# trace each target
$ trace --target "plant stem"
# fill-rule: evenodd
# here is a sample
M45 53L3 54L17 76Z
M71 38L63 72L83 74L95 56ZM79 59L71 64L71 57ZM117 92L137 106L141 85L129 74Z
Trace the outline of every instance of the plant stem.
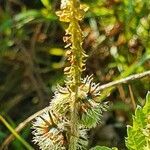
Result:
M81 76L80 65L80 56L82 57L80 53L81 53L79 49L78 48L80 45L80 40L79 43L76 36L76 32L80 32L78 30L78 21L75 17L75 12L74 12L77 1L78 0L72 0L72 21L71 23L73 28L72 31L72 49L74 57L74 64L72 64L74 68L73 80L74 82L72 86L74 87L74 93L75 93L72 98L70 114L71 124L70 129L71 129L70 133L69 150L76 150L77 146L77 142L79 135L78 130L78 121L77 108L78 92L78 86L80 83Z
M132 75L125 78L123 78L119 80L113 81L106 84L100 86L99 89L100 90L101 90L111 87L115 86L119 84L126 83L129 81L131 81L137 79L142 78L146 76L150 76L150 69L149 71L145 71L145 72Z
M4 118L0 115L0 119L2 122L9 130L21 143L25 146L27 150L33 150L33 149L24 139L20 137L18 133L12 128Z

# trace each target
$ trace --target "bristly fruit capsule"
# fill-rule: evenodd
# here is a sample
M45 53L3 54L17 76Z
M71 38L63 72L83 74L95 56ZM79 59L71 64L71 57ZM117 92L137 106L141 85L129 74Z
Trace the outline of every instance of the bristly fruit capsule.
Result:
M79 88L79 94L78 92L79 100L79 110L78 110L80 117L80 123L86 127L89 128L95 127L100 121L101 120L102 112L107 110L108 106L106 103L98 103L99 98L100 94L100 88L99 90L100 85L93 82L93 79L92 74L91 76L87 76L87 77L81 80L81 86Z
M100 94L99 86L100 85L93 82L93 78L92 76L88 76L83 79L81 79L81 82L79 86L78 95L77 99L78 99L76 103L78 103L78 110L77 110L80 117L79 120L80 118L79 122L83 125L88 128L95 127L100 121L102 114L102 112L107 110L108 106L106 103L98 103ZM75 93L68 87L67 86L65 87L58 86L54 96L50 104L50 108L55 112L59 113L69 118L70 112L70 102L73 101L73 97Z
M33 127L31 127L35 130L32 132L34 135L33 142L38 144L40 148L40 149L45 150L51 150L49 149L56 150L66 150L66 145L67 141L66 136L66 128L68 124L68 123L67 119L51 111L46 111L46 112L42 114L43 115L37 117L33 123Z
M34 143L38 144L41 150L68 150L68 138L70 130L69 127L69 122L66 118L59 115L51 111L47 111L41 115L37 117L33 123L33 128L32 126L33 131L34 132L32 132L34 136L33 141ZM85 148L87 145L87 134L86 136L87 130L81 127L79 129L79 134L77 138L78 139L77 144L77 149L80 150L85 149Z

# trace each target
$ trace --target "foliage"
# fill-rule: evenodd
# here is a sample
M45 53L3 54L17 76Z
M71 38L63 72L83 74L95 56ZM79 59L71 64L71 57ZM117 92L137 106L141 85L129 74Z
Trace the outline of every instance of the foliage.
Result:
M110 148L103 146L96 146L96 147L89 149L92 150L117 150L117 148Z
M142 108L139 106L138 105L135 111L135 116L133 116L133 124L132 126L128 126L127 129L128 136L126 140L126 144L129 150L139 150L137 149L144 150L149 150L150 148L149 136L150 137L149 129L150 121L149 123L150 106L150 93L148 93L146 97L146 102L143 108Z
M150 134L149 129L150 121L149 123L150 106L150 92L148 92L146 97L146 101L144 107L143 105L143 109L141 106L137 106L136 110L135 111L135 116L133 116L133 124L132 126L128 125L127 128L127 132L126 145L129 150L139 150L137 149L144 150L149 150L150 148ZM102 146L97 146L89 150L115 150L116 148L111 149L111 148L106 147Z

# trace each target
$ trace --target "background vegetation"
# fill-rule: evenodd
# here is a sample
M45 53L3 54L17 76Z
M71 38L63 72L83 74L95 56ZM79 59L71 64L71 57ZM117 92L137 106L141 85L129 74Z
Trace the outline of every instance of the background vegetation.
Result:
M65 52L63 39L65 24L60 23L55 13L59 8L60 0L0 0L0 114L7 120L10 125L14 128L21 122L32 114L48 105L57 83L62 84L64 78L63 73L63 69L65 65ZM125 77L132 74L149 70L150 66L150 43L149 39L150 25L150 0L81 0L90 7L84 20L81 24L85 37L84 45L83 46L89 56L87 63L87 70L84 74L94 74L97 81L103 84L113 80ZM124 139L126 135L126 125L131 123L131 115L135 108L135 104L143 105L146 93L150 88L150 82L148 76L140 80L133 81L128 84L120 85L115 88L108 89L102 92L101 98L106 101L110 101L110 107L109 111L105 113L102 123L96 128L89 132L90 142L90 147L97 144L110 146L118 146L121 150L126 149L124 143ZM31 142L32 134L31 136L30 124L19 134L36 149L36 146ZM11 132L0 122L0 145ZM16 139L7 148L11 150L25 150L24 146Z

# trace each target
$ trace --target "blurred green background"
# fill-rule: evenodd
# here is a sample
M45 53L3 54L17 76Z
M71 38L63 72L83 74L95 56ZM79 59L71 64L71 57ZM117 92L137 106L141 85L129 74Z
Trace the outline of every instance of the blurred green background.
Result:
M63 69L67 63L65 60L65 52L63 38L67 24L61 23L55 13L59 8L61 0L0 0L0 113L13 128L34 113L48 105L55 89L58 83L63 85L64 81ZM86 14L85 19L81 22L81 26L85 38L83 46L86 52L89 56L86 63L87 70L82 74L94 74L96 82L103 84L132 74L149 70L150 66L150 0L82 0L82 2L89 6L89 10ZM124 140L126 135L126 125L131 123L131 117L135 107L133 102L140 105L144 104L144 99L147 92L150 88L150 81L148 77L133 81L128 84L119 85L113 90L108 89L102 92L103 99L110 102L110 107L109 111L105 113L101 124L89 132L89 147L99 144L99 145L116 146L121 150L125 150ZM21 131L20 135L33 147L38 150L38 147L31 142L32 137L31 133L30 124ZM6 149L11 150L24 150L27 148L16 139L8 145L6 145ZM0 146L10 133L3 123L0 121Z

